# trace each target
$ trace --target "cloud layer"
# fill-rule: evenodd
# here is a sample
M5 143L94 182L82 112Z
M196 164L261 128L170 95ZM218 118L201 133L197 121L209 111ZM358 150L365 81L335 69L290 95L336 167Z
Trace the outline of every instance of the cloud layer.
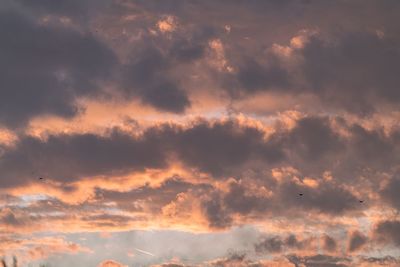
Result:
M399 3L395 1L244 1L129 1L121 0L47 1L6 0L0 6L0 166L0 252L9 258L15 253L23 264L49 263L60 266L227 266L397 266L400 242L399 195L400 186L399 69ZM176 249L168 248L177 239L184 245L174 244ZM136 243L135 235L145 242Z

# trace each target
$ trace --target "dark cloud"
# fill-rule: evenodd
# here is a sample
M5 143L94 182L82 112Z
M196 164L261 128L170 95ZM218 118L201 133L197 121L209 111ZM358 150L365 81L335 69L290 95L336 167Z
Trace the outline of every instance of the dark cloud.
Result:
M400 178L398 174L396 175L390 179L386 186L380 191L381 198L392 206L398 210L400 210L400 194L399 196L400 188Z
M218 176L223 174L253 159L261 159L273 163L281 160L284 156L279 146L273 142L263 142L264 134L261 130L247 126L240 126L234 121L213 124L203 121L185 131L179 133L178 138L178 142L176 145L176 151L185 162L200 169Z
M378 265L383 266L395 266L400 263L400 259L392 256L385 256L383 257L363 257L362 256L361 261L369 264L373 264L374 266Z
M280 66L278 60L271 56L269 57L269 63L261 63L253 59L246 58L239 63L238 71L233 75L229 75L224 79L228 79L225 83L229 86L229 90L233 97L237 97L241 95L241 93L248 94L256 93L257 91L270 90L278 88L285 88L289 87L290 79L288 71L284 69L284 67ZM229 79L234 79L234 83L231 81Z
M203 121L195 124L191 127L184 129L176 125L165 125L149 128L139 138L118 130L111 130L107 136L101 136L93 134L51 135L45 140L43 140L28 136L21 137L14 147L4 148L0 165L4 179L2 184L15 184L33 179L33 174L63 181L72 181L80 177L138 170L151 167L156 168L165 167L169 156L176 153L180 160L203 171L213 173L217 175L225 175L229 168L239 168L244 164L252 159L258 159L275 162L282 156L277 145L266 143L263 139L263 132L253 127L241 126L235 122L231 121L213 124Z
M238 266L258 266L250 260L245 257L248 256L244 253L232 252L234 253L230 253L227 257L215 260L209 263L210 266L219 267Z
M385 134L383 129L381 128L369 130L359 125L355 124L348 127L352 136L351 141L351 145L356 156L358 161L361 162L367 163L371 166L383 168L389 168L394 162L398 161L396 154L396 148L399 143L395 138L397 131L393 131L390 135Z
M141 39L128 48L133 53L120 69L121 80L112 80L118 93L123 92L163 111L182 113L191 105L191 88L185 87L190 79L193 69L185 67L197 60L203 59L210 39L219 38L225 44L228 57L238 71L233 75L223 75L227 90L235 97L243 93L253 94L264 90L292 94L312 93L326 103L353 112L364 114L373 111L380 102L397 103L400 99L397 89L399 82L396 72L399 60L398 38L388 30L393 29L393 13L400 6L393 2L378 5L372 1L362 5L358 2L351 4L342 2L333 4L321 3L314 1L257 1L246 3L237 0L227 8L223 3L204 2L182 3L171 1L161 4L136 1L134 7L130 7L124 2L62 0L56 4L48 0L31 1L17 0L18 4L7 3L11 8L2 8L1 33L4 40L1 51L3 60L0 69L3 74L1 99L0 122L9 126L22 125L35 116L47 114L69 117L76 115L79 110L75 103L76 97L97 95L96 81L109 78L111 70L116 60L111 50L86 31L78 32L60 23L56 26L38 22L34 19L28 19L27 12L91 20L91 13L104 14L118 17L130 12L140 15L137 22L141 31ZM266 48L270 48L273 43L287 42L290 37L301 29L308 28L316 25L322 27L321 34L313 35L303 48L298 49L293 53L302 59L289 69L281 58ZM180 22L179 29L167 36L150 34L149 30L165 13L175 15ZM366 22L371 23L368 28L361 25L352 28L349 22L355 7L359 7L366 14L377 13ZM288 27L280 37L275 33L265 33L261 25L281 25L283 19ZM338 22L330 16L321 16L331 9L334 14L346 14L339 29L330 29ZM232 32L228 34L222 30L224 25L232 25ZM371 30L383 28L383 35ZM237 19L245 17L239 28ZM198 14L208 14L208 21ZM254 18L257 23L249 21L247 17ZM387 14L383 19L376 14ZM328 23L323 23L322 19L327 17ZM250 41L243 41L247 34ZM237 13L243 10L244 14Z
M399 67L400 52L398 48L399 40L388 35L380 35L373 31L330 31L312 35L302 48L295 49L291 57L294 62L288 66L284 64L284 60L280 59L272 53L262 54L261 50L253 49L255 52L245 60L238 60L233 57L228 59L236 64L237 71L227 75L223 74L222 85L230 92L244 92L249 95L262 91L267 91L292 95L311 94L318 97L323 103L335 108L362 115L372 114L383 103L398 104L400 99L399 88L400 81L396 72ZM267 58L267 63L260 62L259 58Z
M288 256L288 260L292 263L297 267L297 266L314 267L343 267L350 266L351 260L348 258L336 257L327 255L317 254L319 255L301 257L296 255L292 255Z
M400 221L392 220L388 220L386 221L382 221L378 223L375 229L375 233L379 239L392 244L396 246L400 246Z
M143 102L163 111L178 113L182 113L191 106L188 89L183 88L182 82L189 79L189 75L190 64L200 59L204 56L208 42L216 33L214 29L206 26L199 25L198 27L190 27L190 32L184 26L171 34L172 38L167 38L163 35L157 36L147 32L135 45L131 52L129 62L122 66L121 86L125 94L130 97L139 96ZM184 67L185 71L180 70L178 74L175 73L178 68L183 69Z
M335 251L337 247L337 243L335 239L328 235L324 235L323 240L323 248L326 250L330 252Z
M159 16L166 13L175 15L184 26L195 24L205 28L216 29L229 25L231 29L229 34L216 30L212 36L220 39L224 45L228 61L235 69L234 73L220 73L218 80L234 99L264 91L295 95L312 94L321 100L324 105L364 115L373 112L382 102L396 104L400 99L397 88L400 83L396 73L400 56L398 42L395 10L399 10L399 4L391 0L379 5L373 1L364 2L358 1L350 3L344 1L335 3L312 1L253 1L249 2L235 1L228 6L222 2L215 3L207 1L192 3L181 3L177 1L168 1L160 5L141 1L136 4L147 11ZM309 36L303 47L294 49L291 58L293 62L289 64L269 48L274 44L286 45L294 35L305 29L311 32L318 27L320 33ZM179 54L188 55L183 58L202 57L204 40L194 39L177 42L171 53L166 53L168 58L181 58L174 56L176 48L183 48ZM359 10L363 14L368 14L369 19L360 16L356 23L354 19L354 10ZM274 31L265 31L264 25L269 25ZM207 20L200 14L207 14ZM341 17L340 21L335 18Z
M208 221L211 228L225 228L231 226L233 220L230 215L223 206L223 202L222 202L220 194L218 192L214 192L216 193L210 194L210 198L202 202L202 205L203 211Z
M19 226L24 225L24 221L22 221L19 217L18 219L11 209L6 209L4 210L0 210L3 214L0 217L0 222L3 224L13 226Z
M352 252L356 251L360 249L367 243L368 239L366 236L361 233L357 231L356 231L351 234L349 244L348 250L351 252Z
M223 199L227 209L232 212L244 215L248 214L255 211L262 212L268 209L268 205L271 200L266 197L262 197L254 195L241 184L232 181L229 185L229 190L226 194Z
M88 16L90 7L94 8L96 5L91 4L92 0L60 0L57 4L53 1L49 0L39 0L34 2L26 0L18 0L15 2L21 3L23 7L29 8L33 11L37 12L40 14L47 14L63 16L71 17L77 19L84 19ZM102 1L99 1L100 5Z
M19 184L29 183L37 180L37 175L64 182L70 182L80 178L96 175L105 174L114 174L128 171L141 170L147 167L159 168L165 166L166 162L166 157L163 145L149 138L145 138L137 139L130 135L117 130L112 132L109 136L100 136L92 134L62 135L50 135L46 140L42 140L32 137L27 136L20 139L16 146L2 155L2 160L0 164L0 168L2 173L2 178L1 182L2 186L13 186Z
M294 234L290 234L285 238L278 236L267 237L262 240L254 245L255 251L258 253L279 253L285 251L285 253L291 250L300 250L309 247L311 239L310 238L306 239L300 240Z
M332 128L330 124L329 118L323 117L307 117L298 121L295 128L284 138L284 142L302 158L308 161L315 161L322 158L328 154L340 151L344 146L343 142L340 137Z
M281 201L290 205L300 207L305 210L312 209L333 215L342 214L346 212L358 209L358 199L349 191L341 187L329 183L323 182L317 187L313 188L299 185L296 183L290 182L282 185L279 191L279 196ZM299 199L299 191L304 195Z
M267 187L274 192L272 196L267 196L256 193L254 187L266 186L264 185L257 185L255 181L247 180L243 181L239 180L239 182L230 182L227 192L221 192L210 195L213 201L207 202L209 208L206 213L210 224L222 227L226 227L230 224L221 224L220 221L225 222L231 222L230 218L237 214L243 216L250 218L254 217L258 218L262 218L279 214L286 217L300 216L304 212L315 212L335 216L356 211L360 208L357 198L349 191L329 183L322 182L318 187L313 188L302 186L292 182L283 183L275 187L271 186ZM293 236L284 241L279 240L272 244L277 244L281 243L293 248L300 248L304 244ZM303 196L299 197L299 192L303 192Z
M189 265L181 263L165 263L158 265L152 265L152 267L199 267L204 265L214 267L229 267L233 266L238 267L265 267L270 265L261 261L253 260L244 253L234 252L229 254L225 257L223 257L193 265Z
M0 95L1 101L0 106L0 123L13 127L23 125L31 118L40 115L51 114L69 118L77 114L79 110L75 102L77 96L88 96L99 90L96 83L110 76L112 67L117 62L113 52L88 32L81 33L64 26L55 27L43 23L39 24L16 10L0 9L0 34L3 40L0 52L1 58L0 69L2 76L0 83Z
M281 252L284 246L284 242L278 237L270 237L272 238L267 238L261 242L257 244L255 244L255 248L256 252L267 252L276 253Z
M1 8L1 21L0 34L5 38L0 52L3 59L0 69L3 74L1 97L4 101L0 110L0 122L13 127L23 125L36 116L49 114L68 118L77 115L79 110L75 100L80 96L94 97L103 91L98 82L106 80L117 85L113 93L125 93L129 100L137 96L144 102L164 111L182 114L191 104L186 90L182 88L181 81L186 79L185 75L178 77L172 73L176 67L193 62L203 56L208 41L214 34L212 28L199 26L189 33L180 31L170 39L152 35L147 32L141 40L136 43L127 64L117 67L117 60L112 50L96 38L84 24L79 31L69 25L59 21L40 22L42 17L31 17L26 10L31 10L39 14L73 17L75 19L89 19L89 13L103 9L115 15L115 8L105 1L62 1L55 6L52 1L41 0L34 4L24 0L20 0L21 6L8 3L9 8ZM112 74L122 75L122 81L117 81Z
M397 47L397 41L385 36L381 38L375 32L346 32L334 36L332 41L325 40L317 36L312 37L301 52L305 62L300 67L304 72L305 76L310 83L312 91L324 100L334 102L338 105L350 111L364 114L369 112L374 109L375 101L380 100L384 100L393 103L398 103L400 96L398 93L398 88L400 81L395 71L398 67L400 56L400 52Z
M168 76L167 71L171 67L171 63L166 55L163 55L159 49L150 45L142 51L138 52L131 63L128 65L124 66L123 83L123 87L128 94L138 94L144 102L162 110L178 113L182 112L191 104L185 92L178 84L179 83Z

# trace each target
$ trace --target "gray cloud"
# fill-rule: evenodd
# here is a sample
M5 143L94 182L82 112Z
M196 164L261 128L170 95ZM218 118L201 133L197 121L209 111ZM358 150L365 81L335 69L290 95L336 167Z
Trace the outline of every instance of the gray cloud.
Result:
M261 242L257 244L255 244L255 250L258 252L267 252L276 253L281 252L284 246L284 242L278 237L270 237L272 238L267 238Z
M400 191L400 176L396 175L390 179L388 183L380 192L382 199L398 210L400 210L400 197L398 192Z
M75 0L68 1L66 0L61 0L56 4L50 0L40 0L33 2L25 0L17 0L16 2L20 3L23 7L42 15L45 14L53 14L63 16L71 17L75 19L79 19L84 20L89 14L90 8L96 7L93 2L94 1L88 0L81 0L83 1ZM98 6L101 5L101 1L99 1Z
M291 250L300 250L308 248L312 239L313 238L308 238L300 240L294 234L290 234L285 238L278 236L266 237L264 238L254 245L255 251L258 253L279 253L283 252L287 253Z
M279 190L280 199L283 203L300 207L305 210L310 209L334 215L340 214L348 211L360 209L358 201L352 193L340 186L334 186L328 183L323 183L317 187L313 188L302 186L292 182L283 184ZM299 193L304 194L299 198Z
M0 122L13 127L25 124L31 117L47 114L70 117L80 112L75 103L77 97L98 95L99 91L96 81L110 78L117 92L140 98L143 102L163 111L182 113L191 105L191 87L185 87L190 80L193 69L185 67L195 61L203 59L210 39L219 37L225 45L227 58L238 70L235 75L222 75L225 88L234 97L253 94L264 90L287 94L312 93L326 103L351 112L366 114L374 111L381 102L397 104L400 99L397 89L399 82L396 72L400 54L397 48L398 39L394 33L398 3L387 1L379 5L372 1L361 4L357 1L352 4L344 2L329 4L316 1L254 1L247 3L236 1L228 6L222 3L209 2L183 3L171 1L161 4L137 1L133 7L124 2L90 1L62 1L56 5L51 1L43 0L32 2L19 0L17 5L8 1L1 10L2 14L1 32L4 37L2 52L3 63L0 67L3 73L1 98L5 99L0 110ZM67 16L78 20L82 19L92 20L93 15L107 14L113 19L128 14L137 14L137 26L127 25L141 33L141 39L128 48L131 52L130 58L119 69L119 79L111 79L110 74L116 61L112 51L88 32L88 26L83 26L82 34L60 23L55 26L36 22L43 15ZM299 30L320 26L321 34L312 36L304 48L295 50L296 56L302 58L301 63L290 69L272 51L264 52L274 43L284 43ZM179 29L167 36L150 34L149 29L165 14L175 15L180 23ZM357 7L370 17L365 23L354 23L353 10ZM280 32L283 23L286 27L280 37L273 31L266 33L261 25L266 24ZM339 21L330 19L341 13L340 29L333 28ZM224 25L232 25L232 30L228 35L223 29ZM384 36L377 34L372 29L383 29ZM28 18L32 12L40 15L33 18ZM330 10L334 16L326 16L326 10ZM198 14L208 14L209 20ZM240 28L237 21L242 21Z
M318 255L310 256L306 256L302 257L295 255L290 255L288 256L288 260L294 264L295 264L295 267L299 267L303 265L307 267L345 267L350 266L351 260L352 259L341 257L336 257L327 255L317 254Z
M28 136L21 138L17 145L2 155L2 160L0 164L0 168L2 171L2 186L13 186L32 182L37 180L39 176L65 182L70 182L83 177L102 174L114 174L127 171L142 170L147 167L153 167L158 168L166 166L166 156L163 150L163 145L150 138L136 139L126 133L118 131L112 131L109 136L104 137L92 134L65 135L51 136L45 141Z
M311 94L318 97L323 103L335 108L362 115L372 114L383 103L398 104L400 97L398 90L400 82L395 70L399 68L400 51L398 49L398 38L394 38L390 35L381 37L375 32L362 30L358 31L328 31L318 35L312 35L302 48L294 50L292 57L298 61L289 67L285 66L284 61L270 53L266 55L256 49L254 53L245 60L238 60L234 58L229 58L232 62L236 62L237 70L234 74L223 75L222 84L228 92L236 94L242 92L246 94L252 94L262 91L267 91L292 95ZM266 58L264 62L260 62L259 58Z
M259 91L276 89L289 87L290 81L289 73L284 67L279 65L279 60L272 55L269 54L268 63L259 62L255 59L247 58L240 61L237 73L227 75L224 80L225 86L227 86L230 93L233 97L240 97L243 93L248 95Z
M272 163L280 161L284 156L279 146L273 142L263 142L264 132L255 128L246 126L242 127L233 121L229 121L225 123L218 123L213 125L204 121L185 131L178 133L177 137L176 150L178 154L186 163L213 174L217 176L222 175L238 167L254 158L258 158Z
M223 206L223 201L222 203L221 197L219 193L215 192L215 193L210 194L210 198L202 202L202 207L204 211L204 213L209 223L209 226L213 228L225 228L231 226L233 220L230 215L227 211Z
M360 249L368 242L368 238L364 235L361 233L357 231L356 231L354 232L353 232L350 238L348 250L351 252L352 252L356 251Z
M0 123L13 127L25 124L30 118L40 115L52 114L68 118L77 114L79 110L75 102L77 96L87 96L98 90L96 83L110 76L112 67L117 62L113 52L100 42L91 34L87 32L81 33L64 26L55 26L40 24L17 11L6 9L0 9L0 34L3 38L0 54L3 59L0 64L0 69L2 74L0 96L1 100L0 117Z
M384 241L392 244L396 246L400 246L400 221L392 220L388 220L386 221L382 221L377 224L375 229L375 233L378 237L380 239Z
M318 159L323 158L327 155L337 152L343 149L344 144L340 137L332 128L328 117L308 117L308 118L304 118L298 121L295 128L286 136L284 136L283 141L301 157L307 161L315 161Z
M172 38L167 38L163 35L157 36L146 31L143 35L142 39L135 43L135 47L131 51L129 59L127 63L121 66L121 82L122 91L129 97L139 96L143 102L163 111L178 113L183 113L187 108L191 106L188 89L183 88L182 82L190 80L188 71L181 72L174 74L175 69L186 67L204 56L208 42L216 33L215 29L201 25L194 27L188 26L189 30L184 27L171 34Z
M324 235L323 240L323 248L326 250L330 252L335 251L337 247L337 243L335 239L328 235Z
M318 37L312 37L301 52L305 62L300 67L308 81L310 82L312 91L324 100L336 102L336 104L352 112L367 113L374 109L375 102L378 100L383 100L394 103L398 103L400 95L398 93L398 88L400 81L395 71L398 67L400 52L396 45L397 41L387 37L380 38L376 33L358 32L345 33L333 36L334 41L328 41Z
M398 264L400 263L400 259L392 256L385 256L383 257L363 257L361 258L362 262L365 262L371 264L383 266L393 266L390 264Z
M167 69L171 67L171 63L168 57L164 55L155 47L146 47L143 51L138 52L132 62L124 68L123 86L128 94L138 94L144 102L154 106L162 110L178 113L183 112L190 104L189 100L184 90L180 88L176 81L169 78L167 74Z

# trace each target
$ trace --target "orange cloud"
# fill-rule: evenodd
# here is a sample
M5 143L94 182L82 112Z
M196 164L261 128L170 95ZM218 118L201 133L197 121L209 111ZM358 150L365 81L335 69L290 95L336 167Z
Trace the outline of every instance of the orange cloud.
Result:
M107 260L105 261L104 261L97 266L100 267L127 267L127 265L124 265L115 261L111 260Z

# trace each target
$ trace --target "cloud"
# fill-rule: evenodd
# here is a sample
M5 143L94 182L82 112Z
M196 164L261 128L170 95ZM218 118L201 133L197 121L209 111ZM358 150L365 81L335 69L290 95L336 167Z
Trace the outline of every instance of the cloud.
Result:
M95 195L93 199L102 202L107 202L111 201L117 204L118 207L127 210L141 210L140 206L136 205L137 201L141 202L145 202L149 209L155 212L159 212L162 207L174 200L179 193L185 192L196 187L196 185L191 184L177 177L164 180L158 187L153 187L146 185L127 191L122 192L103 189L99 188L95 189ZM199 185L199 187L205 186L207 185Z
M400 178L397 173L395 176L391 178L387 184L380 192L382 199L398 210L400 210L400 198L398 194L398 193L400 189Z
M178 133L176 141L176 150L178 154L188 165L193 166L217 176L222 175L237 166L240 166L254 158L260 158L265 161L273 163L283 159L283 154L279 147L273 141L269 143L264 141L264 132L254 127L248 126L241 126L234 121L228 121L221 123L210 123L206 121L201 121L185 131Z
M27 262L46 259L56 254L64 255L67 254L92 253L93 252L90 248L86 247L74 242L70 242L66 240L62 237L55 236L53 237L32 237L29 239L14 239L7 242L0 246L0 252L5 253L9 253L10 249L11 248L15 249L24 261Z
M3 176L2 186L10 189L27 185L33 186L40 183L38 176L46 177L42 185L66 192L94 190L89 196L98 205L112 201L120 209L131 212L145 209L151 215L176 205L172 214L179 214L182 203L177 200L185 198L188 202L199 201L199 209L211 227L223 228L235 225L237 218L264 218L278 214L289 218L307 212L331 216L346 215L366 209L370 203L360 205L358 197L379 186L374 180L356 190L353 186L359 181L359 166L368 166L370 157L359 157L356 165L353 160L360 152L357 148L369 143L373 131L368 130L368 138L359 138L359 131L353 131L353 126L343 125L341 129L334 128L335 121L327 117L308 117L299 119L289 130L278 125L269 136L262 128L234 120L218 120L211 122L204 120L197 120L184 125L172 124L163 124L148 127L139 134L116 128L110 129L103 135L87 133L55 134L42 138L23 136L12 146L4 147L1 157L0 169ZM140 185L136 182L123 190L102 188L123 175L144 175L150 169L169 172L172 162L182 164L182 170L187 176L174 175L162 177L158 185ZM107 218L92 214L90 218L100 223L119 224L131 220L129 216ZM87 187L91 177L103 177L104 183ZM396 144L392 136L386 134L379 137L383 142ZM343 171L354 172L354 177L340 176ZM313 167L314 163L320 163L316 171ZM329 145L323 144L323 140L329 140ZM198 177L198 172L202 172L204 178ZM217 180L221 185L211 184ZM384 169L385 165L376 167ZM389 154L396 150L388 150Z
M231 167L240 166L249 161L252 157L275 161L281 157L280 149L263 141L263 132L252 127L242 127L235 122L224 122L212 124L205 121L201 121L186 129L176 125L164 125L148 128L141 136L136 136L118 129L112 129L104 136L93 134L70 134L50 135L44 140L30 136L22 136L13 147L4 148L0 167L4 176L10 178L3 181L4 185L13 185L30 181L40 175L53 179L66 182L89 176L120 173L148 168L165 168L170 155L177 154L178 158L190 166L196 167L203 171L222 175Z
M375 229L374 231L378 238L378 239L383 241L389 244L392 244L396 246L400 246L400 221L392 220L385 220L387 221L382 221L377 224Z
M312 92L316 94L324 100L332 101L337 105L350 111L363 114L372 111L374 108L376 101L384 100L390 103L397 103L399 99L396 88L400 81L394 71L397 67L400 54L395 44L398 40L393 40L389 37L379 37L376 33L360 32L344 32L333 36L332 41L325 40L318 36L312 36L300 53L304 60L300 67L311 86Z
M189 97L190 91L188 88L184 88L184 84L189 84L192 76L190 65L200 60L204 57L209 40L216 34L213 28L204 27L201 25L197 27L183 26L183 29L174 29L172 37L169 38L163 35L155 35L150 32L145 32L141 38L135 42L135 48L131 49L125 63L120 66L120 80L118 85L121 89L123 95L130 98L139 97L143 103L147 104L161 111L165 111L177 114L183 114L192 104Z
M63 16L71 18L77 20L86 21L91 13L93 13L94 8L99 13L98 9L105 6L105 1L101 1L83 0L82 1L74 0L69 1L63 0L59 1L57 5L53 2L48 0L40 0L35 2L35 4L29 1L25 0L16 0L22 7L32 11L38 15L52 15Z
M285 238L278 236L266 237L254 245L255 251L258 253L280 253L284 252L287 253L292 250L301 250L306 249L311 247L312 242L312 238L306 238L300 241L294 234L290 234Z
M80 109L76 103L76 96L88 96L100 90L96 84L102 80L106 80L111 74L112 67L117 62L113 52L91 34L87 32L79 32L65 26L53 26L41 23L41 24L18 11L6 9L1 9L0 33L4 38L0 52L3 59L0 67L2 74L0 96L1 96L0 123L10 127L16 127L26 124L31 118L42 115L55 115L67 118L77 115Z
M397 1L356 0L352 1L261 1L257 0L185 1L68 0L50 1L4 0L0 5L0 33L2 40L0 51L0 251L25 252L38 259L46 256L55 266L66 267L75 265L96 266L101 260L112 258L134 265L187 266L358 266L399 264L395 252L400 242L398 221L391 216L400 208L399 196L400 130L398 126L400 42L398 16L400 5ZM112 232L119 240L101 238L95 231ZM48 235L63 235L57 241L36 237ZM154 257L132 250L132 246L154 253ZM227 255L228 246L238 252ZM94 252L93 257L86 257L82 252ZM143 230L150 230L149 238L144 237ZM250 225L260 230L248 232ZM129 126L126 117L135 121Z
M235 97L240 96L240 93L250 94L255 93L258 91L267 90L273 90L277 88L286 88L290 86L290 77L288 71L283 67L279 65L279 61L271 54L268 59L269 64L259 62L255 59L250 58L244 59L240 64L236 73L227 75L224 82L229 88L230 93Z
M400 259L390 256L386 256L382 257L363 257L361 258L361 262L363 262L367 264L366 266L368 266L368 264L371 264L385 266L395 266L399 264L400 260Z
M177 82L168 77L167 69L171 67L171 63L168 57L162 54L157 47L146 46L148 47L138 52L131 63L123 67L123 87L128 94L134 93L139 95L145 103L147 103L161 110L178 113L184 112L185 109L190 106L190 102L184 90L180 88Z
M165 159L163 150L161 144L153 142L146 138L142 139L136 139L128 134L118 131L113 131L106 137L90 134L67 135L49 136L47 140L43 140L28 136L21 138L17 145L6 153L2 154L2 162L0 167L3 171L3 177L8 177L2 181L3 186L10 186L37 181L39 175L48 178L64 182L70 182L84 177L130 170L142 170L147 167L161 167L165 165Z
M326 250L330 252L335 251L337 248L337 243L335 239L328 235L324 235L323 242L323 248Z
M210 194L209 198L202 203L202 207L204 211L206 217L209 223L209 226L213 228L225 228L231 225L233 220L232 219L227 211L223 208L220 193L219 195L216 191L214 194Z
M375 32L362 30L356 31L333 31L329 28L326 32L304 35L312 30L305 31L298 36L293 37L290 46L271 45L271 50L262 54L255 52L238 59L234 56L228 57L228 61L234 62L236 69L233 73L221 74L222 86L233 96L239 96L255 94L262 92L272 92L280 94L298 95L307 94L317 97L323 104L331 107L364 116L375 112L383 103L396 105L400 99L397 88L400 81L395 71L398 67L400 55L396 45L399 40L390 36L381 36ZM301 45L294 41L302 39ZM282 53L272 49L278 47ZM236 49L239 55L245 54ZM235 53L226 53L230 55Z
M296 267L304 265L306 267L318 266L335 267L333 266L342 267L351 266L350 263L351 263L351 259L343 257L337 257L328 255L318 254L317 255L309 256L305 256L301 257L296 255L292 255L288 256L289 261L295 265Z
M353 232L350 238L348 250L351 252L353 252L359 250L368 242L368 238L364 235L361 233L357 231Z
M111 260L107 260L105 261L104 261L97 266L100 267L127 267L127 265L124 265L115 261Z

